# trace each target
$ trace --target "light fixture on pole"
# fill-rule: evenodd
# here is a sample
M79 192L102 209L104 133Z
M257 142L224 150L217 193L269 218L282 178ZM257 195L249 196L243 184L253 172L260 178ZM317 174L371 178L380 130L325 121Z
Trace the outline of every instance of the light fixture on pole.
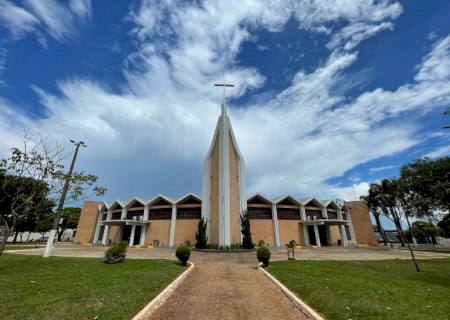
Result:
M54 220L53 226L50 232L47 242L43 257L50 257L53 247L53 243L56 236L58 226L60 222L61 213L64 206L65 199L70 185L70 181L78 152L80 146L87 147L87 145L82 141L77 142L73 140L69 141L75 145L75 150L73 158L67 175L65 178L65 182L60 199L59 203Z

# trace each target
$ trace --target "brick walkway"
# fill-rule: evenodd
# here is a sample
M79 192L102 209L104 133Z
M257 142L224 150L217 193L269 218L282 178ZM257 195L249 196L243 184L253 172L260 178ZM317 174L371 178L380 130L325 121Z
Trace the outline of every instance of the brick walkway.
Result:
M195 268L191 275L182 283L163 305L156 310L150 319L273 319L303 319L300 314L276 289L255 267L256 263L242 262L239 254L221 254L223 261L204 261L204 259L195 262Z

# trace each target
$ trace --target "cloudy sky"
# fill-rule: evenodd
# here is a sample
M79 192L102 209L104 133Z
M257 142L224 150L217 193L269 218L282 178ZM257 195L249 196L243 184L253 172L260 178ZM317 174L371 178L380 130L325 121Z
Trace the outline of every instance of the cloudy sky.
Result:
M105 200L128 199L135 195L148 199L161 192L175 198L189 192L200 193L202 162L210 143L220 109L221 91L212 85L221 80L223 71L235 87L229 93L230 115L240 148L246 160L248 193L261 192L273 197L287 192L295 195L353 199L366 191L370 182L397 175L401 164L423 156L437 157L450 154L450 131L442 128L450 119L441 115L450 101L450 4L446 1L407 1L403 2L358 0L236 1L112 1L0 0L0 157L7 156L10 147L17 144L24 130L48 135L59 141L82 140L89 146L80 153L77 167L100 176L100 183L109 189Z

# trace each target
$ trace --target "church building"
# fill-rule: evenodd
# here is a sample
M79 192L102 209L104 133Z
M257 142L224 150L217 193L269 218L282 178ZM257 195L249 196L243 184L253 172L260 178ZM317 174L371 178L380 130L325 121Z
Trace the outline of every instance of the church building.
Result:
M298 198L292 195L285 195L270 199L259 193L250 197L246 197L245 170L245 163L232 128L224 97L214 135L203 165L203 181L202 196L190 193L176 200L161 194L146 200L135 197L127 201L117 200L111 203L92 201L84 202L74 242L98 245L107 245L121 241L128 241L130 246L177 246L181 244L194 245L200 216L207 220L207 231L208 243L223 248L228 248L232 245L242 243L240 216L246 210L250 219L252 238L256 244L263 242L268 245L277 247L284 246L293 240L299 245L340 245L344 246L361 244L376 245L376 241L367 206L361 201L344 202L329 200L320 200L314 197Z

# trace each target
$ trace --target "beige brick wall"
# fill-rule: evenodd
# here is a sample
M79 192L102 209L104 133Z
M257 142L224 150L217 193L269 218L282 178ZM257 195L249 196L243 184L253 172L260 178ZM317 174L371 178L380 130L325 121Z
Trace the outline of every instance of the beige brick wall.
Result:
M177 246L181 244L185 244L186 241L189 241L191 246L194 246L196 242L196 238L195 238L198 227L199 219L177 219L176 223L174 245Z
M348 203L351 210L351 216L356 237L358 244L362 244L377 245L377 243L373 229L368 208L363 201L352 201Z
M240 225L239 221L240 217L239 206L239 181L238 160L238 156L235 148L232 142L232 139L230 135L229 139L230 143L229 144L230 180L230 234L231 232L230 238L231 244L241 243L240 230Z
M77 227L77 231L75 237L73 241L77 243L85 243L92 242L94 237L95 229L98 217L99 207L102 203L97 201L84 201L80 216Z
M250 219L250 225L252 237L253 242L257 245L258 245L259 241L262 240L267 244L271 246L275 244L272 220L268 219Z
M289 241L294 240L299 244L304 245L303 229L302 225L297 222L299 221L293 220L283 220L279 219L278 222L279 226L279 230L280 246L285 246Z
M210 227L210 234L208 242L214 244L218 244L219 242L218 228L219 228L218 222L219 202L218 196L219 192L219 144L217 140L215 140L213 148L211 162L211 197L210 220L211 218L209 229Z
M329 227L330 231L330 237L332 246L333 245L337 245L337 241L340 240L340 236L339 227L335 225Z
M147 230L146 234L145 243L146 246L153 244L153 240L159 240L159 246L168 246L169 244L170 226L171 220L151 220L151 223L147 226Z

